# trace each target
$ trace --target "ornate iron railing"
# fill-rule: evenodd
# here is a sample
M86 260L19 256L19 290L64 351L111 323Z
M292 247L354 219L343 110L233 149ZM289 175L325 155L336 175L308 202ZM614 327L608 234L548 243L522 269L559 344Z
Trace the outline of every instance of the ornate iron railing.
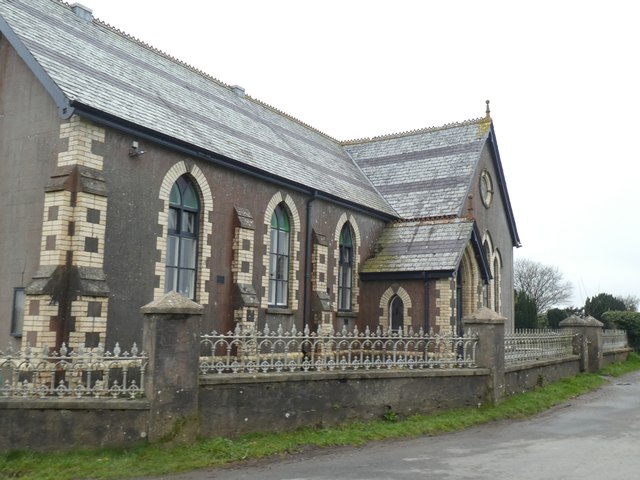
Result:
M515 330L517 331L505 333L505 365L542 360L569 357L574 354L573 341L575 335L572 331L566 330Z
M253 330L242 332L238 326L235 331L224 334L215 332L201 336L201 349L200 368L202 373L255 373L360 370L451 368L472 368L476 366L477 337L472 335L456 336L450 333L425 333L421 330L416 333L410 329L406 334L401 330L396 333L386 334L380 330L372 331L367 328L364 332L343 330L339 332L310 332L308 328L301 332L294 329L286 333L282 327L272 331L267 328L261 332Z
M603 350L604 352L620 350L628 347L628 343L627 332L624 330L608 329L603 331L602 337L603 339Z
M117 342L112 352L105 351L100 347L93 349L78 349L70 352L64 343L58 352L51 351L46 345L39 352L28 345L20 351L9 350L5 352L0 351L0 397L31 397L50 398L67 397L120 398L124 397L133 398L143 396L144 377L148 362L146 354L138 352L138 348L134 342L130 352L123 352Z

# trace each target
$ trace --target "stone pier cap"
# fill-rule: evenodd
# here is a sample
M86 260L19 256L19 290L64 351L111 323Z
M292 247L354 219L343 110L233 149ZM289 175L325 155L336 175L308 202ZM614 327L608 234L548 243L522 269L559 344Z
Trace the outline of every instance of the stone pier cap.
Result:
M203 313L204 307L175 291L170 291L158 300L155 300L141 307L140 311L144 314L159 314L166 313L192 315L199 315Z
M574 314L567 318L561 321L559 324L560 327L603 327L604 324L592 316L580 317Z

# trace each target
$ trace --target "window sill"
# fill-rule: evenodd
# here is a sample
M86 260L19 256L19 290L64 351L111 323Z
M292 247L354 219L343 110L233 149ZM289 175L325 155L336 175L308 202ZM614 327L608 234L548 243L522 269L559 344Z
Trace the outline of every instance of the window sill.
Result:
M357 318L358 314L352 311L337 311L336 313L336 317L349 318Z
M289 308L269 307L265 310L267 314L280 315L292 315L296 312Z

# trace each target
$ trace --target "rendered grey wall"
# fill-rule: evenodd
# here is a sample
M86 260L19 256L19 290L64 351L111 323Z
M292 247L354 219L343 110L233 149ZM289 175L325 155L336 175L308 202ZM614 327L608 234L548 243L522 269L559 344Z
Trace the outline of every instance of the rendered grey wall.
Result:
M538 386L544 386L562 379L576 376L580 371L580 359L577 355L574 359L565 359L554 361L539 362L534 364L527 364L516 367L508 368L505 372L505 391L507 395L511 395L532 390Z
M47 93L7 41L0 34L0 238L0 348L5 349L9 343L14 342L14 348L19 345L9 337L10 330L14 288L28 285L38 266L39 261L43 214L44 188L56 166L57 154L67 142L59 139L60 120L53 102Z
M0 452L15 450L46 451L61 451L80 448L92 448L133 445L147 440L149 409L148 402L141 400L118 400L66 399L62 400L48 399L1 399L0 404L0 418L2 418L2 435L0 435Z
M323 372L307 374L259 375L253 378L229 375L210 375L201 378L199 399L200 425L200 436L234 435L255 431L281 431L313 426L328 426L350 421L363 421L381 419L387 411L392 411L403 417L418 413L423 413L458 407L473 407L485 403L488 393L488 371L485 369L442 371L378 371L346 373Z

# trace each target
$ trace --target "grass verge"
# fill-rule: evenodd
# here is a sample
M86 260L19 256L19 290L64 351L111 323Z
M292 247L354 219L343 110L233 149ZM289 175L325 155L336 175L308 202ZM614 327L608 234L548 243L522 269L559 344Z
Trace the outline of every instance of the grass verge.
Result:
M216 466L244 460L299 452L311 447L362 445L368 442L393 438L402 438L451 432L493 421L525 418L599 387L607 381L603 375L617 376L640 369L640 355L633 353L626 362L614 364L602 370L601 374L583 374L554 383L527 393L512 396L496 406L450 410L445 412L427 415L416 415L403 419L389 418L378 421L352 424L326 429L303 429L291 432L250 434L233 439L217 438L202 440L185 448L158 444L124 449L78 450L61 454L43 454L28 452L13 452L0 455L0 478L30 480L99 479L103 480L158 475Z

